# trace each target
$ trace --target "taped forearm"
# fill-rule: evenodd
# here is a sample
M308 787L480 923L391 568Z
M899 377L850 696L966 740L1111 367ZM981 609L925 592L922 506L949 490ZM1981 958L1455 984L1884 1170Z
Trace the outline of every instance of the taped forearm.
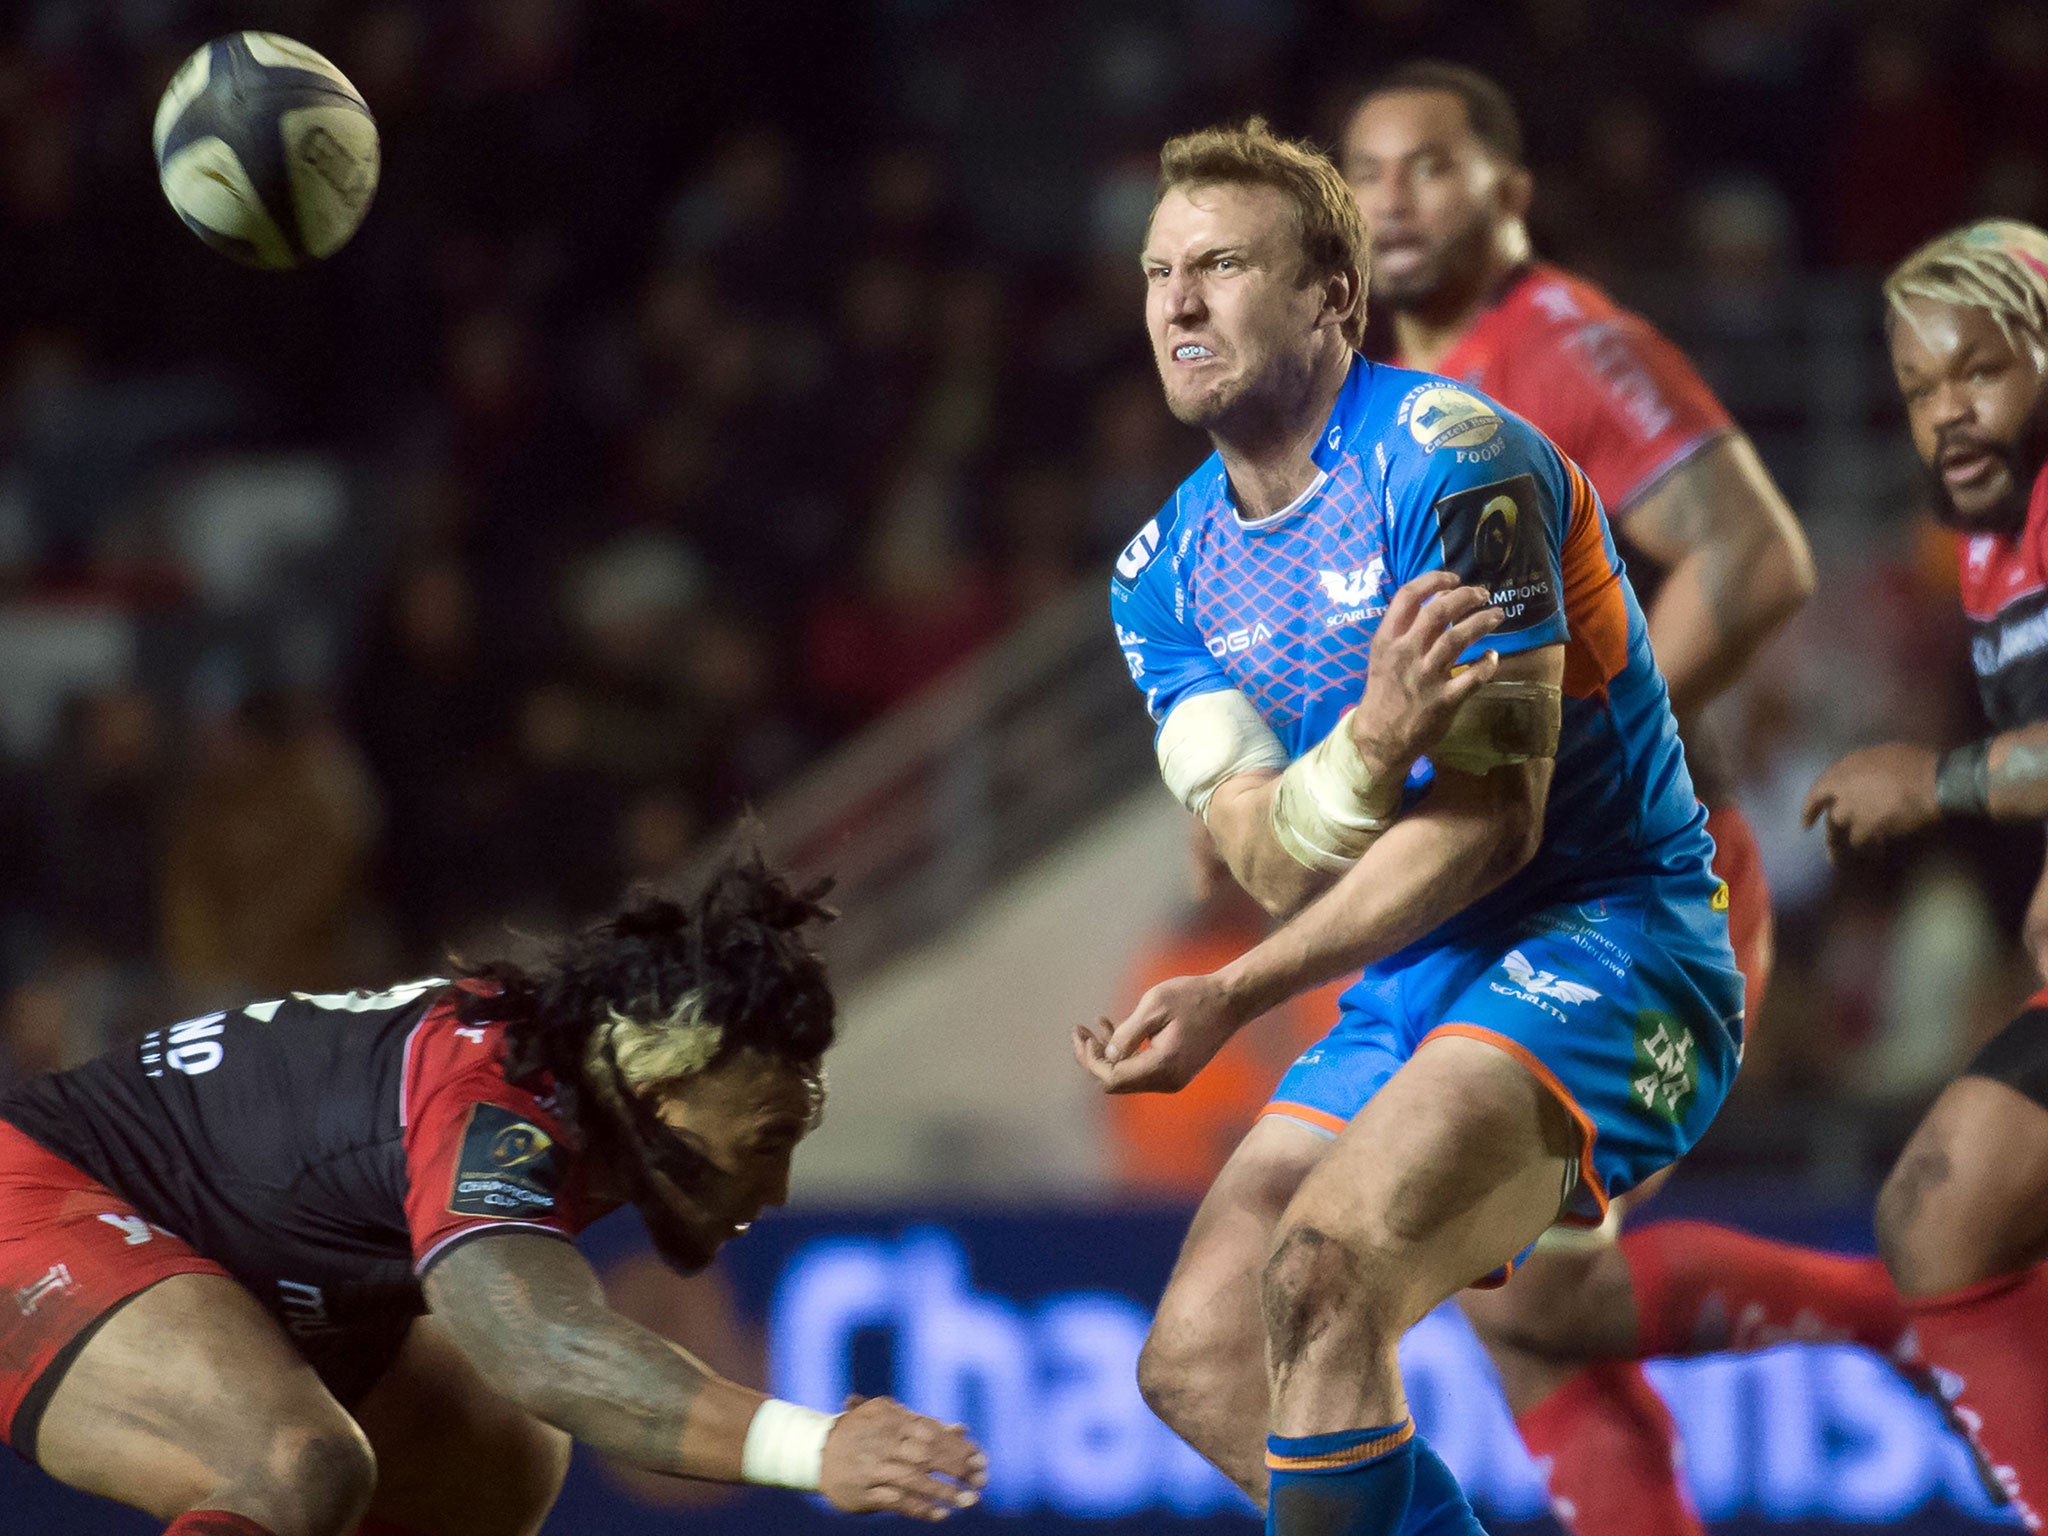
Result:
M1156 748L1163 781L1189 811L1206 819L1208 808L1218 788L1231 777L1250 772L1277 771L1287 764L1285 748L1243 693L1228 689L1200 694L1180 702L1169 713L1158 734Z
M1561 688L1557 684L1531 680L1500 680L1483 684L1460 706L1443 738L1429 753L1434 764L1480 777L1503 767L1556 755L1561 725Z
M1336 872L1348 869L1399 815L1404 776L1378 775L1362 758L1349 727L1356 709L1346 710L1325 738L1283 771L1273 800L1271 826L1276 841L1298 863L1313 871Z

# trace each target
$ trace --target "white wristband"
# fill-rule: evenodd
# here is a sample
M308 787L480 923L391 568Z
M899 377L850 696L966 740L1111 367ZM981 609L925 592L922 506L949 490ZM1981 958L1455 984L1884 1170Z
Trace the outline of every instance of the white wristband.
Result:
M756 1485L815 1491L820 1487L824 1444L837 1417L771 1397L761 1404L750 1423L744 1443L742 1461L742 1481Z

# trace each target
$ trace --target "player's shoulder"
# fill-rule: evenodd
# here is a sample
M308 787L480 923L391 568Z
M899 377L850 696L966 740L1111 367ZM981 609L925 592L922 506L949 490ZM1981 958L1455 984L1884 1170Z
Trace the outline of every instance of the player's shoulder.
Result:
M1173 492L1154 516L1148 519L1116 556L1111 575L1111 595L1114 602L1125 602L1134 594L1169 580L1174 562L1171 556L1184 553L1206 517L1228 506L1228 482L1220 454L1213 452ZM1169 552L1168 560L1159 557Z
M1556 450L1534 425L1476 387L1444 375L1382 365L1371 419L1370 447L1383 479L1392 487L1411 477L1438 483L1485 476L1506 463L1518 469L1554 458Z
M1551 334L1564 337L1589 325L1628 322L1646 324L1638 314L1628 309L1593 281L1554 265L1538 262L1527 267L1502 298L1500 308L1519 337Z

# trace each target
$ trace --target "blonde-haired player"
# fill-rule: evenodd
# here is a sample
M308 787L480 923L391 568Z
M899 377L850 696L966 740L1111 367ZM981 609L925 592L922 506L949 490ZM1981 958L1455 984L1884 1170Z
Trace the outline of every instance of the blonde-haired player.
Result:
M1807 820L1824 819L1832 849L1847 853L1957 817L2039 825L2048 818L2048 233L2018 222L1986 221L1945 234L1909 257L1884 284L1891 358L1934 510L1960 540L1962 601L1972 630L1972 661L1993 734L1942 753L1902 742L1866 748L1830 766L1809 793ZM2048 1500L2048 1198L2048 989L2043 989L1940 1096L1915 1133L1880 1194L1876 1220L1881 1251L1908 1306L1923 1355L1936 1367L2030 1529L2040 1529ZM2048 879L2043 879L2029 911L2025 934L2038 966L2048 973Z

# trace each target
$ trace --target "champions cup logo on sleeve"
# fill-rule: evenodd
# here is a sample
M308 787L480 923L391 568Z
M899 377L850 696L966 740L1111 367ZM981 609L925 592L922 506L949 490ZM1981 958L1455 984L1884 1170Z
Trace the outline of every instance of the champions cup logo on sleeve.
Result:
M455 1214L505 1218L524 1218L554 1213L563 1177L560 1145L547 1132L500 1105L476 1104L464 1133L448 1209Z
M1527 629L1556 615L1559 601L1547 548L1547 534L1540 511L1540 489L1533 473L1443 496L1435 504L1444 565L1466 581L1489 588L1493 606L1503 612L1502 633Z
M1473 450L1492 441L1502 425L1501 418L1483 399L1449 385L1426 385L1411 393L1402 403L1397 418L1426 453L1445 447L1460 450Z

